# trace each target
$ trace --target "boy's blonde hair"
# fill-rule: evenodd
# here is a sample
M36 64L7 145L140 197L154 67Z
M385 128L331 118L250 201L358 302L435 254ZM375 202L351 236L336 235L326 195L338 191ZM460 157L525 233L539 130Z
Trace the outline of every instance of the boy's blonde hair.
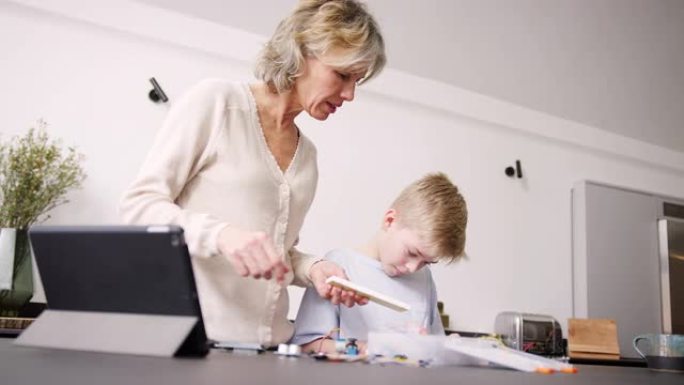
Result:
M396 211L399 222L402 226L415 230L435 257L452 262L456 261L463 257L466 236L467 214L466 202L456 186L442 173L429 174L407 186L392 204L392 208Z
M255 67L255 76L272 86L280 93L291 89L297 76L301 74L306 56L310 55L322 60L324 56L328 61L324 62L337 69L354 72L365 71L362 83L378 74L386 63L384 42L377 24L361 2L353 0L301 0L291 14L280 22L271 38L266 44L260 54Z

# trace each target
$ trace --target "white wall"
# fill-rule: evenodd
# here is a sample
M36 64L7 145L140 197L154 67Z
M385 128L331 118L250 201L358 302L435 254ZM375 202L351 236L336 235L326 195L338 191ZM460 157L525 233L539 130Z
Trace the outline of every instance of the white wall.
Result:
M576 180L587 179L680 197L684 194L684 154L624 138L395 71L389 70L366 88L361 87L354 103L349 104L323 124L304 116L297 122L318 147L321 174L318 193L301 235L302 249L319 254L333 247L350 246L366 241L375 229L384 209L404 185L430 171L443 170L461 187L468 202L470 216L467 250L471 260L451 266L434 267L440 300L444 300L455 330L491 331L495 315L504 309L551 314L563 323L572 313L570 188ZM217 76L240 80L251 80L248 57L258 49L260 38L120 0L116 9L94 11L92 6L65 0L60 8L49 2L0 2L0 84L4 92L0 93L2 138L24 131L39 117L49 122L49 131L86 153L88 178L83 189L70 195L72 202L54 211L50 224L104 224L117 222L116 209L118 198L136 172L168 107L151 103L147 98L149 76L156 76L172 101L198 79ZM521 158L525 179L508 179L502 170ZM293 298L292 316L299 300ZM147 20L140 15L156 15Z
M580 122L598 126L609 131L684 152L683 108L678 108L684 98L684 56L681 41L684 34L684 3L680 0L599 0L589 1L567 0L364 0L378 21L385 38L388 53L393 68ZM247 1L185 0L136 0L266 36L270 34L281 17L294 7L296 0L251 0Z

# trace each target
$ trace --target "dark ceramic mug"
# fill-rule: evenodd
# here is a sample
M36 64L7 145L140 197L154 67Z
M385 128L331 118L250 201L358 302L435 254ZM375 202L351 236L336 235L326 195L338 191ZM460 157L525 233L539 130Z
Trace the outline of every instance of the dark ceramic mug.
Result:
M662 334L646 334L635 337L633 341L634 348L647 362L649 368L656 370L679 371L684 371L684 335ZM643 341L641 349L639 347L639 343Z

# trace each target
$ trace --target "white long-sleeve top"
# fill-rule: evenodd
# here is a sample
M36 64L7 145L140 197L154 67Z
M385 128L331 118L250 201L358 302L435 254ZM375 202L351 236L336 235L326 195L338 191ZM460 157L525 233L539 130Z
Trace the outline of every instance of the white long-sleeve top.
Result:
M305 217L314 197L318 176L316 150L312 142L302 134L299 139L296 152L287 170L282 172L267 145L259 119L255 100L248 85L220 80L204 80L175 102L155 139L151 150L132 186L125 192L120 205L120 213L125 223L133 224L176 224L182 226L191 255L202 312L208 337L220 341L257 342L270 347L289 340L294 328L287 319L289 301L286 286L291 283L309 285L308 270L317 259L294 249ZM240 277L217 248L217 236L225 226L234 226L243 230L264 231L272 237L277 251L283 253L294 274L289 272L283 285L274 281Z

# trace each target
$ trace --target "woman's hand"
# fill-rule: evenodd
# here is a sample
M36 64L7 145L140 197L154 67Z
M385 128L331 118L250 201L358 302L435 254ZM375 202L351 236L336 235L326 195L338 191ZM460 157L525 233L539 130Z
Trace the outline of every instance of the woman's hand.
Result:
M275 278L278 282L283 282L286 274L289 270L284 260L283 256L277 254L271 238L265 232L253 232L237 229L230 227L226 227L219 233L218 240L218 247L221 254L225 256L238 274L244 277L250 276L256 279L262 278L267 279Z
M337 276L341 278L348 279L344 270L336 264L330 261L322 260L313 264L310 270L310 277L319 295L323 298L328 299L335 305L342 303L349 307L353 307L355 304L364 305L368 303L368 298L349 290L344 290L340 288L331 286L325 282L329 276Z

